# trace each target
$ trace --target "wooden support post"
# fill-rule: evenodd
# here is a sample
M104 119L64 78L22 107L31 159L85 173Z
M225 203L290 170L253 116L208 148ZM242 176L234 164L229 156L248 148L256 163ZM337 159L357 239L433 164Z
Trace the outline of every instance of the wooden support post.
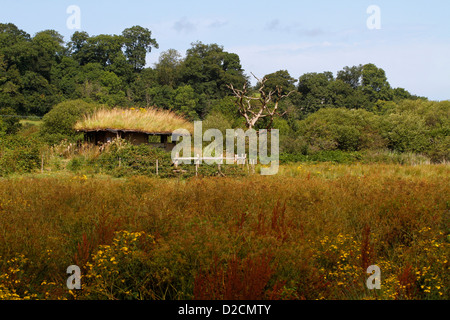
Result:
M156 174L158 177L159 173L159 161L157 158L156 163Z

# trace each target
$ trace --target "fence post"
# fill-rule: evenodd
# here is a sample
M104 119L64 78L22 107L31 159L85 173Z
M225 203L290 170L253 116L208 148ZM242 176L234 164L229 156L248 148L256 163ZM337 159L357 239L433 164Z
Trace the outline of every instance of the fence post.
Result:
M156 174L158 177L159 173L159 163L157 162L159 162L157 158L156 163Z

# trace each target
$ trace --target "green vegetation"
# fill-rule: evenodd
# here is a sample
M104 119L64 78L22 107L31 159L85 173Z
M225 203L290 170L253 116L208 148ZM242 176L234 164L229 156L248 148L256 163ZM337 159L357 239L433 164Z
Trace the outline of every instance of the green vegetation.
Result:
M41 31L32 36L10 23L0 25L0 299L438 299L449 300L449 219L450 101L429 101L400 88L392 88L384 70L372 64L347 67L338 72L308 73L295 78L285 69L266 75L266 82L252 87L237 54L227 52L219 45L194 42L184 57L173 48L163 52L153 67L145 67L146 53L159 47L150 30L137 26L125 29L121 35L92 35L75 31L67 45L56 30ZM260 177L261 165L180 165L175 168L169 152L144 145L136 146L119 139L100 147L86 144L77 129L131 129L147 132L170 132L181 127L192 131L192 120L203 120L203 129L245 129L245 120L239 112L230 85L239 90L246 86L249 97L276 92L284 98L268 104L278 103L279 116L257 120L255 129L280 129L280 168L278 176ZM66 290L66 267L75 264L82 268L83 291ZM382 290L370 291L365 288L367 266L374 264L382 268Z
M206 128L245 128L245 122L236 105L236 99L228 85L238 89L247 84L249 97L257 95L261 84L251 87L248 76L244 73L238 55L225 51L221 45L194 42L184 57L174 49L165 50L151 68L145 66L146 53L159 47L150 30L137 26L125 29L121 35L89 35L85 32L75 32L68 43L64 43L62 36L53 30L40 31L33 37L13 24L0 24L0 137L17 133L21 128L34 138L52 146L68 141L74 143L82 142L82 135L73 130L77 122L79 128L123 127L124 123L109 123L106 113L91 115L98 109L119 109L129 115L131 108L147 111L147 116L153 109L189 120L203 120ZM283 116L273 119L263 118L255 124L255 129L273 128L281 130L281 150L286 159L304 157L319 159L324 152L362 152L366 154L412 153L436 163L449 161L450 101L435 102L414 95L402 88L391 88L385 70L370 64L346 67L334 74L330 72L308 73L295 78L285 69L266 75L264 90L266 94L279 88L282 95L290 94L280 101L278 113ZM171 130L180 124L167 121L148 121L143 112L139 121L135 118L125 125L147 131ZM41 127L31 130L32 123L27 123L20 117L43 117Z
M0 179L0 298L7 299L350 299L449 299L449 185L449 168L445 165L363 165L297 164L282 167L279 175L270 177L254 176L241 178L159 179L141 176L124 179L79 175L27 177ZM75 264L81 267L83 291L69 291L66 287L66 267ZM369 291L365 286L367 266L376 264L382 269L382 290Z
M86 115L95 111L99 107L95 104L86 102L81 100L71 100L69 101L61 102L43 117L43 121L40 132L44 140L51 144L55 144L65 139L75 142L82 139L82 135L74 130L75 125L79 119Z

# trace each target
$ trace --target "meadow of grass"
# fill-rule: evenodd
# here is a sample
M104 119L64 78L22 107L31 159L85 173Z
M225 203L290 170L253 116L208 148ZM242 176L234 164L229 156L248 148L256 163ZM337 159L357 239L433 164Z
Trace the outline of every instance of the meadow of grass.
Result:
M43 121L39 119L35 120L26 119L22 119L21 121L20 119L20 123L23 125L36 126L38 127L42 125Z
M338 164L302 164L282 165L279 175L266 177L255 175L243 177L196 177L185 179L164 179L140 176L117 179L106 176L63 174L38 174L11 176L0 180L0 299L334 299L449 299L450 186L448 165ZM82 290L69 291L66 286L66 267L76 264L82 269ZM368 290L366 269L370 264L381 267L381 290Z

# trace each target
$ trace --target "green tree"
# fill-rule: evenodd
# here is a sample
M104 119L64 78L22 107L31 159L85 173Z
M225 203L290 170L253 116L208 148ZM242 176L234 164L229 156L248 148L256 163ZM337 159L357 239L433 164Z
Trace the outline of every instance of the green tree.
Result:
M64 51L63 40L63 36L54 30L47 30L36 33L31 42L37 47L38 56L36 62L33 67L34 71L38 73L50 81L51 70L53 66L60 62Z
M89 63L98 63L104 67L111 65L118 55L123 55L122 48L123 48L125 39L121 36L115 35L105 35L103 34L91 37L85 32L75 32L72 36L69 45L70 50L75 60L78 61L81 66L85 65Z
M81 65L88 63L87 58L88 58L86 52L85 52L87 48L87 40L89 39L89 35L87 32L81 31L75 31L71 37L71 41L68 44L68 49L71 56L74 59Z
M31 38L29 34L24 31L20 29L15 25L11 23L0 23L0 47L3 48L10 46L20 41L30 41Z
M158 87L157 74L155 70L150 68L144 68L141 72L137 74L133 82L129 85L129 89L127 91L127 96L135 103L141 106L151 107L154 104L158 105L154 98L156 94L155 90L151 89ZM167 109L169 104L166 104Z
M355 89L361 86L362 82L362 74L363 66L361 65L357 65L359 66L355 66L349 67L347 66L342 69L344 70L338 71L336 79L340 80L348 84L349 85L354 89Z
M278 87L282 88L282 93L287 94L292 91L296 89L295 85L298 80L292 77L287 70L282 70L266 75L265 77L267 80L265 84L265 90L267 93L274 90Z
M76 99L81 96L77 90L77 78L79 77L80 69L79 63L71 57L64 56L59 63L54 66L51 71L51 82L63 96L66 99Z
M173 109L173 102L175 95L175 89L169 86L165 85L163 86L156 86L152 87L147 90L149 100L151 105L160 108L169 110Z
M330 72L324 72L322 73L306 73L299 78L298 90L301 95L300 106L303 116L313 113L322 108L333 107L334 94L330 87L334 80L334 75Z
M180 53L174 49L170 49L160 54L158 63L155 64L155 69L157 73L158 81L160 85L166 85L170 86L174 88L176 87L179 81L180 77L180 68L182 61Z
M371 102L375 102L381 100L390 101L393 97L391 87L388 81L384 70L375 66L374 64L365 64L362 69L362 74L361 83L362 89L365 95L367 95Z
M175 90L174 94L173 105L174 109L183 115L190 120L197 120L200 118L199 115L200 110L198 110L198 103L199 99L198 99L196 94L192 87L188 85L184 86L181 86Z
M181 82L191 86L198 95L204 94L208 99L219 99L224 97L230 93L228 89L228 84L232 84L236 87L241 87L248 81L244 75L240 60L238 55L224 51L223 47L216 44L207 45L200 42L192 43L192 48L187 50L186 57L181 66Z
M135 70L141 70L145 67L146 63L146 56L147 52L151 52L152 48L159 48L158 42L150 36L152 35L151 31L146 28L139 26L134 26L126 29L122 33L122 35L125 40L125 54L128 59L129 63L133 66Z

